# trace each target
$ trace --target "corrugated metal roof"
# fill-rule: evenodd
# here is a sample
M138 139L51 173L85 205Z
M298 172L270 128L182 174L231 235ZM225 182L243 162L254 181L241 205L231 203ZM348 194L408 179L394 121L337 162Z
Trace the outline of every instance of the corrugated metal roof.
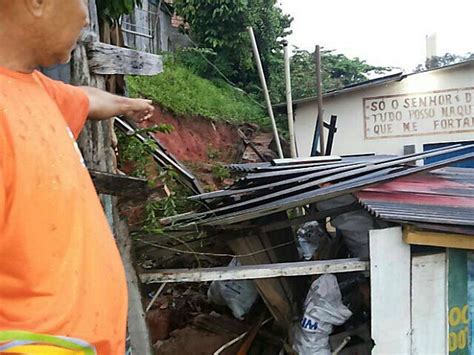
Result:
M390 221L415 224L421 223L444 226L444 230L451 229L454 225L457 232L464 229L467 233L471 233L474 226L474 169L452 168L445 168L421 175L406 177L382 184L369 187L355 194L361 203L368 211L378 217Z
M373 185L390 181L415 174L440 168L459 161L474 158L474 152L463 154L463 150L467 150L473 146L463 147L456 145L448 148L442 148L426 152L397 157L375 157L349 161L342 157L340 161L317 164L309 167L285 169L274 171L251 173L239 180L228 189L194 196L193 199L202 202L202 209L195 214L175 217L171 219L174 223L221 226L254 219L264 216L355 192ZM431 156L440 156L455 152L463 155L455 157L449 157L441 161L423 166L417 166L411 165L414 161L421 160Z

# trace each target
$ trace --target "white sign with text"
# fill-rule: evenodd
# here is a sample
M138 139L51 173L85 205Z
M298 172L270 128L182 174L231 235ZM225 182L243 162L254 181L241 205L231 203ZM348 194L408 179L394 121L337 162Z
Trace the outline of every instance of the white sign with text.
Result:
M460 88L440 91L421 93L363 98L365 129L365 138L370 139L451 133L474 131L474 88Z

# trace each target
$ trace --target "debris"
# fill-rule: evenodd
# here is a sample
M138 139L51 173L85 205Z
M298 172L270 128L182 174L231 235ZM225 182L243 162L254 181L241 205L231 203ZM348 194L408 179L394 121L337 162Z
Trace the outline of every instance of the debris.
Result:
M245 340L240 347L237 353L237 355L247 355L248 352L252 346L253 342L254 342L260 328L264 326L267 323L273 319L271 318L266 319L268 320L264 320L265 315L266 311L260 316L260 318L257 324L245 335L246 339Z
M334 325L341 325L351 317L352 313L342 302L342 296L335 276L330 274L322 276L313 282L306 298L304 306L305 310L303 318L300 324L295 325L294 330L294 341L293 348L301 355L330 355L329 335L331 334Z
M298 243L297 248L301 258L308 261L312 259L315 252L320 246L320 239L323 234L317 221L312 221L304 224L297 230L297 235Z
M145 312L147 313L152 307L154 303L165 287L166 285L166 283L163 283L157 291L150 302L146 308Z
M164 341L156 342L155 347L156 353L162 355L190 354L197 355L208 355L212 354L222 346L233 338L233 335L218 334L214 334L204 330L188 326L184 328L173 331L170 338ZM232 353L229 352L224 352L223 355Z
M257 334L259 329L264 325L269 322L272 318L266 319L268 320L263 321L263 319L251 330L247 332L243 333L229 342L225 344L215 352L214 353L213 355L220 355L222 352L246 337L248 334L249 336L250 345L249 342L244 343L242 347L239 350L237 355L246 355L248 350L249 350L251 343Z
M244 315L248 313L258 297L258 292L254 281L250 280L230 281L213 281L210 286L208 292L208 297L211 302L221 305L227 305L231 310L234 316L239 319L242 319ZM229 267L240 266L240 262L235 258L230 262Z
M337 348L333 351L332 355L339 355L339 354L345 347L349 342L351 339L350 335L349 337L348 335Z
M213 312L210 314L199 314L193 321L193 325L195 326L217 334L231 334L235 337L251 330L251 326L247 323L230 317ZM278 335L271 331L260 328L258 332L258 338L262 340L267 346L274 346L281 348L284 340Z
M341 333L331 335L330 340L331 348L335 350L333 350L333 354L339 351L338 355L351 355L370 354L373 346L373 342L371 337L371 333L369 323L366 323L358 327L349 330ZM346 344L346 339L350 338L350 339ZM341 350L341 348L344 343L344 346Z
M369 231L376 228L377 224L374 217L371 216L367 211L360 209L355 209L355 210L339 215L331 219L331 223L341 234L352 256L364 259L368 259L369 253ZM316 203L316 205L319 210L328 210L345 206L351 205L356 202L356 199L350 195L346 195L327 200Z

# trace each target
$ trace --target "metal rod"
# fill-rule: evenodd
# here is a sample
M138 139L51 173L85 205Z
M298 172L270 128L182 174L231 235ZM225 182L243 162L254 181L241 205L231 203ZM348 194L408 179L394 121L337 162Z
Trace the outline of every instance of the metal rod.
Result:
M318 116L317 116L319 128L319 136L320 154L325 156L325 144L324 131L323 108L322 83L321 59L320 46L316 45L315 53L316 59L316 69L317 91L317 96Z
M154 38L153 37L153 36L147 34L141 33L127 29L123 28L122 29L123 32L138 36L144 37L150 39Z
M332 354L333 355L339 355L339 354L345 347L350 341L351 340L351 336L346 336L341 343Z
M167 284L166 282L164 283L162 283L160 287L153 297L152 299L146 308L145 313L146 313L150 310L157 299Z
M267 85L266 80L263 69L258 48L255 37L252 27L247 27L250 37L251 41L254 55L260 79L266 102L267 106L268 113L272 122L272 126L274 135L279 157L284 158L280 140L274 116L271 102Z
M290 66L290 60L289 55L288 42L284 40L283 44L284 52L285 72L286 92L287 108L288 124L290 144L291 158L296 158L297 157L295 137L294 124L293 104L292 97L291 77Z

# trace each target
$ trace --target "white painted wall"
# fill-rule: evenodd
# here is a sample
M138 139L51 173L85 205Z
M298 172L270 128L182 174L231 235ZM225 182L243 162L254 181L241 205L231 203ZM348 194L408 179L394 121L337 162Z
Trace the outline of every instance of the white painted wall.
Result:
M402 154L404 145L416 145L417 152L423 150L422 145L428 143L467 141L474 140L474 126L470 132L456 133L444 133L398 137L369 139L365 138L364 114L363 99L371 97L406 94L412 94L442 90L465 88L470 87L474 90L474 63L458 66L410 75L401 81L389 83L365 89L361 89L324 99L324 110L325 120L328 122L331 115L338 115L338 131L335 136L333 148L333 154L346 154L368 152L380 153ZM317 113L316 101L298 104L295 113L295 129L299 156L309 156L312 144ZM473 113L470 117L474 123L474 103L472 101L471 106Z
M409 245L403 242L401 226L386 229L370 231L371 316L371 328L372 338L375 344L372 353L376 355L399 354L426 355L447 354L448 325L447 320L447 260L446 253L442 253L419 255L412 255Z

